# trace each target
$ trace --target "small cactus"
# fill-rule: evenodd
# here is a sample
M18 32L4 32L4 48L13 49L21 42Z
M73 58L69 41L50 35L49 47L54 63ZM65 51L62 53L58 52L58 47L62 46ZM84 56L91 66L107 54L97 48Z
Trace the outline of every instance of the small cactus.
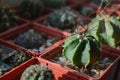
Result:
M27 0L23 0L23 1L20 6L20 10L21 8L20 13L22 17L23 17L31 20L36 18L42 15L43 11L43 6L41 2L42 1L37 1Z
M52 72L49 68L43 65L34 64L36 65L32 65L25 70L22 75L20 79L21 80L55 80Z
M9 29L10 28L15 27L17 24L17 17L13 11L6 5L2 6L0 6L0 33L5 31Z
M21 64L31 58L32 57L28 54L23 52L24 51L18 50L16 51L15 52L15 53L12 57L12 64L13 62L14 66L17 66Z
M86 68L87 66L96 62L100 59L101 55L100 45L96 39L94 37L90 36L84 36L77 34L75 35L74 35L70 37L65 41L64 46L63 53L62 51L63 56L67 57L65 58L71 61L74 66L82 66Z
M42 1L44 5L45 6L51 8L60 8L65 6L66 2L66 0L42 0Z
M51 26L56 27L60 29L63 29L72 28L77 25L78 21L78 17L76 12L71 9L67 7L68 8L62 8L64 9L57 10L50 14L50 16L48 18L48 22Z
M42 40L42 37L39 32L36 32L32 29L28 30L28 31L24 33L19 35L14 41L16 42L14 43L24 47L28 49L36 48L40 48L38 47L43 44L44 40L43 38Z

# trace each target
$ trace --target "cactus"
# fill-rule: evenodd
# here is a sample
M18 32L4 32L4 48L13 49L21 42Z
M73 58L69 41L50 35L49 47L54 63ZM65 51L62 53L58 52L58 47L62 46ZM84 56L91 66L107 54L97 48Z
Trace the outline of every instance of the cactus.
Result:
M119 37L120 33L120 23L119 18L115 17L116 16L111 16L104 13L103 15L102 11L99 15L98 13L97 15L91 22L88 26L88 30L90 35L94 36L98 41L104 44L108 45L112 47L118 47L120 44L120 40L119 42L120 39L120 35Z
M42 1L35 1L27 0L23 0L23 1L20 6L20 13L22 17L29 19L31 19L31 20L36 18L42 15L43 11L43 6L41 2Z
M6 5L2 6L0 6L0 33L9 29L10 28L15 27L17 24L17 18L14 12Z
M36 48L40 48L38 47L43 44L44 40L43 38L42 40L42 36L38 33L40 32L36 32L32 29L28 30L26 33L20 34L14 41L16 42L14 43L24 47L28 49Z
M65 6L66 2L66 0L42 0L42 1L44 5L45 6L51 8L60 8Z
M49 68L43 65L34 64L36 65L32 65L25 70L22 75L20 79L21 80L55 80L52 72Z
M85 68L89 65L93 64L99 60L101 56L100 44L99 43L94 37L90 36L87 36L83 35L85 36L77 34L75 35L74 35L70 37L65 41L64 46L63 52L62 53L64 57L65 55L66 59L70 60L74 67L75 66L79 66L77 67L81 66L85 67Z
M57 10L50 14L50 16L48 18L48 22L51 26L56 27L60 28L58 29L72 28L77 25L78 21L78 17L76 12L71 9L67 7L68 8L62 8L64 9Z
M14 52L16 53L14 54L16 55L12 56L12 60L11 60L15 67L16 66L17 66L21 64L31 58L32 57L28 54L23 52L24 51L18 50Z

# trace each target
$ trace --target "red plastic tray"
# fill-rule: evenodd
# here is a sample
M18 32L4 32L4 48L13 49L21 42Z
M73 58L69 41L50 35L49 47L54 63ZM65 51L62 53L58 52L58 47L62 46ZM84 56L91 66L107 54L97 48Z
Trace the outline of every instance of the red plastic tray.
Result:
M33 58L29 60L19 66L16 67L4 75L0 77L0 80L19 80L21 75L26 68L31 65L37 63L37 60L34 58Z
M24 70L31 65L36 64L41 64L46 65L44 63L48 62L47 61L41 58L38 59L38 60L35 58L33 58L31 59L19 66L15 68L6 74L4 76L0 77L0 80L20 80L20 78ZM59 73L59 70L56 70L48 66L53 72L54 75L56 79L54 80L75 80L75 79L67 75L63 75L60 71Z
M0 33L0 38L4 36L4 34L5 34L13 30L14 28L23 26L24 25L28 23L29 21L26 20L22 18L18 17L18 22L20 23L16 26L7 30L4 32Z
M65 32L62 32L53 28L51 28L37 24L38 23L29 23L20 27L17 27L6 33L0 38L6 40L11 40L15 38L20 34L26 32L27 30L32 28L33 29L39 32L43 32L48 35L54 38L59 38L60 40L65 38L69 35ZM41 54L35 54L34 52L30 51L28 51L35 55L32 56L38 56ZM54 44L52 45L54 46L59 45L59 41ZM18 46L18 47L20 46L16 45L14 46ZM46 50L49 49L48 47Z
M102 48L102 54L103 52L102 57L109 57L112 61L113 59L113 63L109 66L108 67L103 73L100 77L96 78L91 77L85 74L81 74L78 72L69 68L63 67L61 65L54 63L50 61L47 62L49 63L43 63L45 64L57 70L58 70L64 74L66 74L70 76L74 76L73 77L77 79L75 80L114 80L115 75L116 73L114 72L116 72L119 59L119 56L114 53L116 52L112 52L108 50L107 50L104 48ZM57 54L62 52L62 48L64 47L59 46L51 50L49 50L49 51L45 53L40 56L41 57L47 60L49 60L55 57Z
M8 47L14 50L18 50L18 49L21 50L26 53L26 54L33 55L29 52L23 48L21 47L19 47L15 45L0 39L0 45L4 45L4 46ZM11 70L2 75L2 76L0 76L0 80L9 80L10 79L10 80L14 80L14 79L11 79L12 77L14 77L14 76L9 75L13 71L14 75L17 74L17 72L14 72L14 69L15 69L21 65L22 65L21 63L19 66L15 67ZM8 58L13 55L9 55L7 58ZM23 64L25 64L23 63ZM25 62L26 63L26 62ZM8 77L9 77L9 78ZM11 77L11 78L10 78ZM7 79L6 79L7 78Z

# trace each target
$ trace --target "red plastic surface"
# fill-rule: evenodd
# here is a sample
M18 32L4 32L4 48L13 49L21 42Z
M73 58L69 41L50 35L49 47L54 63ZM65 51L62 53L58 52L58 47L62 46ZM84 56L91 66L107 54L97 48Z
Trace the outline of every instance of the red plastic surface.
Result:
M22 47L11 43L7 41L0 39L0 45L3 45L12 49L17 50L21 50L25 52L26 53L30 54L32 57L33 54L29 52L29 51Z
M66 70L58 66L60 66L53 63L50 63L49 61L46 60L38 57L37 57L38 61L42 64L43 64L49 67L50 69L52 69L52 70L55 76L56 80L76 80L75 78L67 74L68 70ZM53 68L56 67L56 68ZM55 66L53 67L53 66ZM56 69L57 68L57 69Z
M48 28L50 28L54 30L58 33L62 33L64 36L64 38L66 38L70 36L71 34L66 32L54 27L53 29L53 27L49 27L45 25L41 24L43 22L47 19L49 15L46 15L42 17L35 20L35 23L40 25L41 26ZM77 16L79 17L86 21L87 22L88 22L92 19L89 19L80 15ZM80 31L80 33L82 33L86 31L87 30L87 26L84 26Z
M115 48L113 48L107 45L102 44L102 47L106 49L106 50L111 52L112 53L116 54L120 56L120 50L119 50Z
M38 58L36 59L36 58L33 58L19 66L10 71L10 72L1 77L0 77L0 80L20 80L20 78L23 72L27 67L29 67L30 65L33 65L33 64L42 64L45 65L44 63L46 63L47 61L41 58ZM70 77L70 76L65 74L64 76L63 73L59 72L59 70L57 70L51 67L50 67L47 65L53 71L53 74L54 74L55 78L57 78L55 80L76 80L74 78ZM38 60L37 59L38 59Z
M9 29L4 32L0 33L0 39L6 34L14 30L14 28L20 27L25 25L28 24L29 21L26 20L22 18L18 17L18 21L20 24L14 27Z
M21 75L25 69L29 66L33 64L37 64L38 63L36 59L34 58L31 59L17 67L16 67L4 75L0 77L0 80L19 80Z
M16 79L12 78L16 76L13 75L17 75L20 71L21 72L21 65L23 65L27 62L24 62L24 63L14 68L8 72L7 71L4 75L0 76L0 80L18 80ZM32 55L34 54L32 54L25 49L19 46L17 46L15 45L0 39L0 45L3 45L12 49L17 50L19 49L26 53L27 54ZM14 70L17 69L19 71ZM19 68L20 66L20 69L17 68ZM12 74L11 75L11 73L12 73Z
M45 25L40 25L36 23L29 23L27 24L20 26L22 27L17 27L8 32L1 37L2 39L7 40L11 40L15 38L20 34L26 32L27 30L32 28L33 29L39 32L43 32L48 35L54 37L52 38L57 38L61 40L62 39L66 38L68 35L67 33L63 32L60 31L49 27L43 26ZM41 54L37 54L31 51L28 51L32 54L34 55L32 56L38 56ZM54 42L53 46L59 45L59 41L55 43ZM20 47L21 46L15 45L16 46ZM47 50L48 49L49 51L49 48L45 49Z
M74 80L114 80L115 75L116 73L114 72L116 72L119 59L119 56L114 53L116 52L112 52L108 50L107 50L104 48L102 48L102 54L103 52L102 57L109 57L112 61L113 59L113 63L109 66L108 67L103 73L100 77L96 78L91 77L85 74L82 74L74 70L64 67L61 66L61 65L54 63L50 61L46 62L48 63L43 63L45 64L57 70L58 70L64 74L71 76L74 78L76 79ZM62 47L59 46L41 55L40 57L44 58L48 60L54 58L57 54L62 52Z

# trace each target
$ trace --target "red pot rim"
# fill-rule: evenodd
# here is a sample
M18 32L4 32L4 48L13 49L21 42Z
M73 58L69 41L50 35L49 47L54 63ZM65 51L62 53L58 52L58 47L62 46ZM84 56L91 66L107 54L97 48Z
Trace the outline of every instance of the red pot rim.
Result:
M55 52L59 53L59 50L58 52L54 49L60 48L58 47L57 47L53 49L48 51L48 52L45 53L39 56L40 57L46 59L47 62L43 64L50 66L49 67L55 68L53 69L58 69L62 68L63 69L63 67L67 74L67 71L70 72L74 73L70 75L72 76L76 76L77 78L78 79L82 77L86 78L84 79L87 80L85 79L89 80L87 79L96 80L100 80L104 77L108 75L109 72L112 72L109 70L111 70L115 69L118 63L119 57L119 56L113 53L110 53L112 52L107 49L106 51L106 49L102 49L104 54L102 55L107 56L108 56L109 53L109 57L113 60L114 60L112 64L109 65L106 69L106 71L105 69L101 76L97 78L92 78L94 77L89 76L86 74L82 74L76 71L69 68L64 67L59 64L49 61L49 59L52 59L52 56L55 54L57 53ZM61 71L62 71L62 70L58 70ZM38 59L39 61L39 58Z

